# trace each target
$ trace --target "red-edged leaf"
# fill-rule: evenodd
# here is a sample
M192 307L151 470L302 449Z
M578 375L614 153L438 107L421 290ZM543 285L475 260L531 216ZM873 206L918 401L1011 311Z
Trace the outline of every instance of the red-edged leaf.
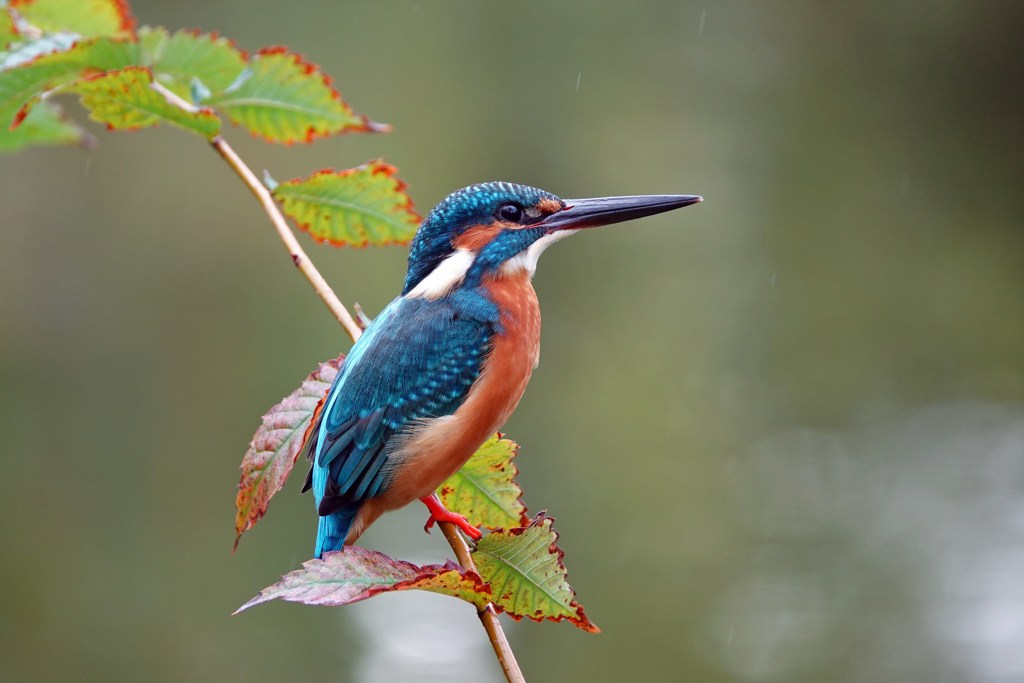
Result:
M12 152L27 146L54 145L72 145L91 146L95 143L95 139L75 123L67 118L59 107L49 102L44 102L34 108L21 124L13 131L0 129L0 152Z
M130 35L134 29L135 21L125 0L10 0L10 6L16 11L30 24L46 32L70 31L85 37Z
M383 131L388 129L353 111L330 84L330 79L315 65L306 62L298 55L282 47L261 49L250 61L249 66L234 83L222 93L213 95L206 103L225 113L234 123L269 141L290 144L297 142L311 142L316 138L347 132Z
M16 50L6 56L0 69L0 151L13 151L28 145L59 144L90 144L94 139L76 124L65 118L58 107L49 103L22 110L28 100L39 97L48 88L65 84L76 79L84 73L122 67L135 61L138 55L137 46L131 39L101 38L76 42L64 36L48 36L19 43ZM16 116L20 116L16 129L12 129Z
M252 606L276 599L315 605L339 606L364 600L380 593L414 589L454 595L483 608L490 600L488 589L477 575L465 572L455 564L417 566L408 562L393 559L380 552L350 545L346 550L327 553L322 560L313 559L304 563L303 568L286 574L281 581L265 589L237 610L236 614Z
M513 460L518 453L519 445L498 433L484 443L461 469L446 480L438 489L438 493L445 506L450 510L464 515L474 526L492 529L526 526L530 521L526 514L526 507L521 498L523 491L515 480L518 470Z
M393 166L377 160L349 170L338 171L327 169L319 171L306 178L298 178L281 183L274 188L273 194L296 224L319 241L338 246L349 245L353 246L405 244L412 238L421 219L412 206L412 201L405 192L406 185L394 175L396 170Z
M527 617L537 621L548 619L554 621L565 620L588 632L599 632L598 627L591 622L575 599L575 592L569 584L563 560L564 553L557 546L558 535L553 526L554 520L541 512L527 527L493 532L483 537L471 554L480 574L491 587L493 603L497 609L504 611L517 620Z
M69 44L44 38L21 46L4 61L4 68L0 69L0 132L10 125L15 114L30 98L43 94L47 90L75 80L85 74L119 69L138 63L140 58L137 44L131 39L102 38L80 41Z
M214 34L206 34L195 31L178 31L171 35L166 29L156 27L144 27L139 30L138 35L146 65L151 66L159 83L191 102L193 79L197 80L211 92L220 93L236 80L246 66L247 55L236 47L232 40Z
M5 50L10 43L18 38L18 33L13 19L8 8L4 7L0 7L0 50Z
M102 73L61 85L42 96L35 96L26 103L15 117L13 127L17 127L34 106L43 98L57 94L72 93L81 95L81 103L89 112L91 119L107 125L111 130L133 130L168 123L211 139L219 133L220 121L211 109L205 108L184 108L153 88L153 76L149 67L134 66Z
M46 54L71 50L77 44L82 41L76 34L60 33L58 34L44 34L36 37L18 36L18 40L10 45L8 50L0 53L0 72L26 64L34 59Z
M236 498L236 547L242 534L251 528L265 513L270 499L283 487L300 453L305 434L315 410L323 399L343 361L344 355L323 363L307 377L297 389L268 410L253 438L241 464L242 473Z

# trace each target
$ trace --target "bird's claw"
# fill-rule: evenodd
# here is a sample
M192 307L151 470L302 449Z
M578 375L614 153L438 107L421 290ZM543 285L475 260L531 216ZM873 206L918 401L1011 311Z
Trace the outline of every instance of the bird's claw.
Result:
M428 508L430 512L430 516L424 526L424 531L430 534L430 529L438 522L445 522L453 524L474 541L482 539L482 534L479 529L470 524L466 517L460 514L447 510L436 496L432 495L421 499Z
M445 510L443 513L432 512L424 527L425 532L430 533L430 530L436 522L446 522L454 525L474 541L480 540L482 537L480 530L472 525L465 516Z

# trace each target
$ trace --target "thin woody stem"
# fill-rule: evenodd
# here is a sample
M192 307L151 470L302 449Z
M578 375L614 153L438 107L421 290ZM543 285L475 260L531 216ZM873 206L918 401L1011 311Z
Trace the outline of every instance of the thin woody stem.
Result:
M295 266L300 269L316 292L355 343L363 331L313 264L299 243L269 191L221 136L217 136L210 142L214 149L230 166L257 198L289 253ZM525 679L504 633L493 605L477 611L479 618L486 631L500 665L509 683L525 683ZM477 573L468 545L455 526L447 522L439 522L439 526L463 569ZM174 94L160 88L166 96Z
M478 616L488 635L496 656L509 683L526 683L525 679L501 626L496 612L493 606L489 604L484 608L478 610ZM455 553L460 565L465 569L478 574L477 570L470 553L470 548L454 524L440 521L439 526Z
M211 141L211 145L232 168L257 198L289 253L294 264L305 276L313 288L354 342L361 334L361 329L316 268L299 243L269 191L221 136L217 136Z

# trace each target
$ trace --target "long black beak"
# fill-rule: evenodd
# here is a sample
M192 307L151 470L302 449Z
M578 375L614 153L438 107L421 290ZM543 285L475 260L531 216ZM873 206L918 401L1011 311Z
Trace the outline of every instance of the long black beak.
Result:
M553 231L578 229L596 227L635 219L666 212L701 202L703 197L695 195L638 195L640 196L608 197L565 200L567 207L563 210L549 216L541 224Z

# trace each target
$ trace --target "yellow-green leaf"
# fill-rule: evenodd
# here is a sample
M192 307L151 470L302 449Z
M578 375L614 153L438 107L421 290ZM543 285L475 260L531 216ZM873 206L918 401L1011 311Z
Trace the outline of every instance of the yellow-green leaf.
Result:
M74 42L69 39L56 36L48 36L40 39L20 43L15 51L7 54L0 66L0 151L12 151L30 144L57 144L90 141L92 137L84 137L81 128L60 116L55 116L57 109L50 107L40 113L31 113L26 108L24 120L14 129L15 118L29 99L39 97L48 89L73 81L88 72L121 68L136 62L138 57L137 45L131 39L103 38Z
M246 55L228 39L217 35L182 30L171 34L165 29L157 27L142 27L137 34L142 47L144 63L152 68L158 82L185 99L192 101L191 90L193 79L198 79L206 88L215 93L222 92L237 79L246 66Z
M503 438L499 432L483 444L462 468L446 480L437 490L441 500L448 509L466 516L473 526L491 529L526 526L529 522L526 512L526 508L521 499L523 492L515 479L519 471L513 461L520 447L514 441Z
M56 34L47 34L32 38L18 36L18 40L10 45L8 49L0 53L0 71L8 70L27 63L45 54L69 50L82 40L78 35L67 33L60 33Z
M91 145L94 139L79 126L67 118L59 107L49 102L42 102L32 110L18 128L12 131L0 129L0 152L12 152L30 145Z
M30 24L46 32L70 31L85 37L131 35L135 24L126 0L10 0L10 6Z
M222 93L213 95L206 103L224 113L232 122L269 141L287 144L312 141L317 138L346 132L387 130L386 126L375 123L353 111L330 84L330 79L316 66L306 62L298 55L282 47L264 48L253 56L248 67L235 82Z
M404 244L411 240L420 221L405 190L405 184L394 175L396 168L378 160L350 170L336 171L328 169L319 171L306 178L295 179L278 184L273 190L273 194L282 205L284 212L292 218L300 228L306 231L319 241L339 246L348 245L354 246Z
M380 593L415 589L451 595L469 601L481 608L487 605L490 600L488 589L476 574L465 572L455 564L417 566L408 562L393 559L377 551L350 545L342 551L328 552L323 559L313 559L303 563L303 568L286 574L281 581L265 589L237 610L236 614L252 606L275 599L318 605L338 606L364 600Z
M169 123L212 139L219 131L220 121L211 110L204 108L189 110L177 105L152 87L153 79L150 68L134 66L116 71L111 71L73 81L50 91L47 95L73 93L81 95L81 103L89 112L91 118L115 130L131 130ZM16 126L39 100L38 96L28 102L15 119Z
M54 42L50 37L20 45L17 51L10 53L0 66L0 113L3 117L0 123L0 129L6 129L17 110L33 96L40 95L47 90L79 78L86 72L105 71L122 68L138 63L139 55L137 44L129 39L100 38L75 42L70 45Z
M0 50L4 50L13 41L19 37L12 17L8 8L4 7L0 7Z
M563 563L563 553L556 545L558 536L553 527L553 519L540 513L527 527L489 533L478 542L472 556L480 575L490 586L494 605L517 620L527 617L537 621L545 619L556 621L566 620L588 632L599 632L598 627L591 622L575 599L575 592L567 581L567 572Z

